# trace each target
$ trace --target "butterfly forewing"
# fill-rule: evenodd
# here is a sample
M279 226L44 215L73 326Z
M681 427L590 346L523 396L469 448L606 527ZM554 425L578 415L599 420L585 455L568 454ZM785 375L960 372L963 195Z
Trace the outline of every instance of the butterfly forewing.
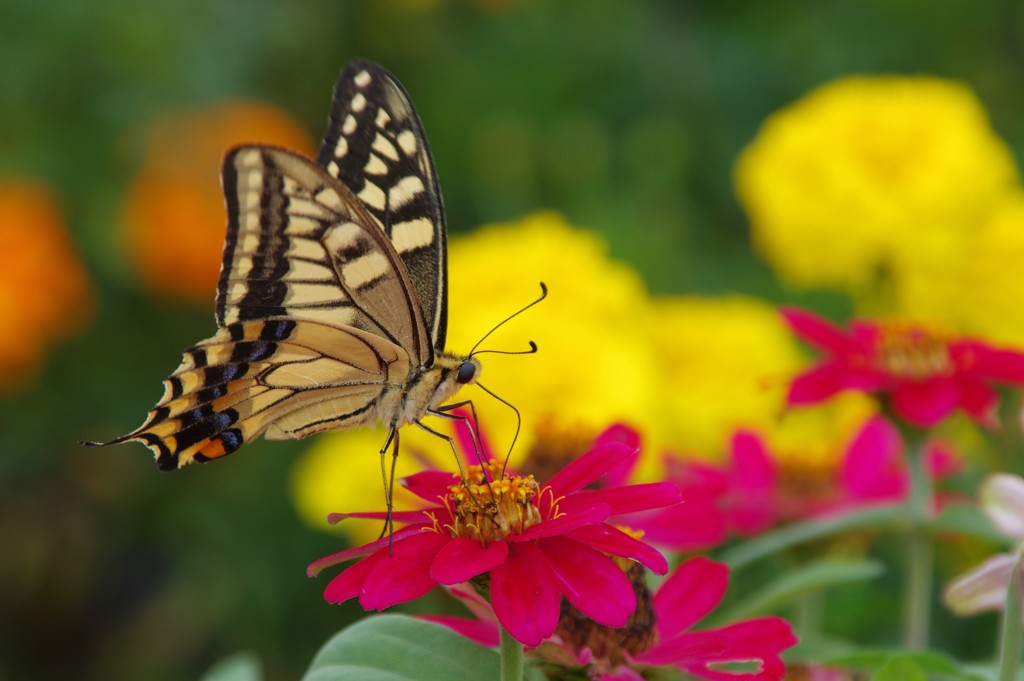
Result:
M434 164L421 123L404 89L386 70L371 62L355 61L346 66L337 82L328 127L318 155L318 163L350 189L379 222L405 264L420 302L432 345L437 350L444 349L446 326L446 254L444 212Z
M381 336L402 347L419 366L430 364L432 350L407 270L375 221L345 186L303 157L282 149L254 146L236 148L225 157L222 180L228 207L228 230L217 296L217 318L220 325L242 320L284 316L350 325Z

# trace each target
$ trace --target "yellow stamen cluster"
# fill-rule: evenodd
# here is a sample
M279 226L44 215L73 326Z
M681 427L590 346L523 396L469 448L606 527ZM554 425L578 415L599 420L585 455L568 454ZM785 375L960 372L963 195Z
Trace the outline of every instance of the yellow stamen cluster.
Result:
M949 351L950 335L939 329L897 322L888 322L880 325L875 349L877 365L883 370L892 375L913 379L918 379L951 374L956 370Z
M539 486L532 475L522 476L503 474L503 465L498 462L489 462L483 466L472 466L467 471L466 480L449 488L449 500L455 521L454 534L479 540L483 544L504 539L511 534L518 534L541 520L540 513L532 501L539 491Z

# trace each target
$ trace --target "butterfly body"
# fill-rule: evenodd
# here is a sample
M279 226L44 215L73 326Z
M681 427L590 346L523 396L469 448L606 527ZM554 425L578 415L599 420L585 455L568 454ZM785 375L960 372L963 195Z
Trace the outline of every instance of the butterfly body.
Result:
M403 88L385 69L367 61L349 63L338 79L327 132L316 163L285 149L256 145L239 146L226 154L221 175L227 210L228 228L216 298L217 333L186 350L181 364L164 383L164 394L141 427L106 444L139 440L154 452L159 468L166 470L227 455L259 435L273 440L302 438L322 431L382 424L393 432L443 408L462 385L474 382L481 369L478 359L445 352L446 312L446 237L443 208L435 171L422 127Z

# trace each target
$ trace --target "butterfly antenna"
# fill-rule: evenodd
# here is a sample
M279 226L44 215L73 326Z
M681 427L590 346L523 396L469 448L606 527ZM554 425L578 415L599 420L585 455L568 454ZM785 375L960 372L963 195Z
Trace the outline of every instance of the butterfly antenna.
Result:
M507 406L515 413L517 422L513 438L505 458L502 473L503 478L510 457L516 443L521 430L522 419L520 411L511 403L501 397L477 381L476 385L498 401Z
M477 347L499 328L517 316L539 303L547 297L548 291L547 286L540 281L541 293L539 297L504 319L492 328L474 345L469 354L470 357L474 355ZM523 353L501 353L504 354L529 354L536 351L536 347L531 341L532 351Z

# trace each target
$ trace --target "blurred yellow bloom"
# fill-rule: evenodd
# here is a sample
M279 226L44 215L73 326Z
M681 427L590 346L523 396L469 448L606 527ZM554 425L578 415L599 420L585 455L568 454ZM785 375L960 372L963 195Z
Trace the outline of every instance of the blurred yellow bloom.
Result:
M219 180L221 161L228 148L241 143L260 143L281 146L309 155L314 151L313 141L300 124L276 108L253 102L224 102L204 109L169 114L155 123L149 131L143 163L123 207L123 242L145 286L166 296L212 304L225 233L226 215Z
M990 214L976 224L969 238L965 239L956 258L928 257L925 253L911 262L900 278L896 296L899 308L904 314L923 320L942 323L965 334L981 337L997 345L1024 347L1024 282L1019 269L1024 259L1024 191L1019 189L993 204Z
M926 77L849 77L825 85L770 117L737 161L734 178L739 198L749 216L756 247L784 280L796 285L837 287L863 294L882 275L897 276L906 259L925 257L931 261L948 263L962 256L962 245L997 200L1019 183L1011 151L992 131L987 115L971 91L959 83Z
M644 441L641 478L658 476L664 451L717 458L727 449L733 428L757 427L773 445L792 443L822 456L838 453L855 422L844 405L782 418L786 381L802 364L800 351L788 328L771 305L748 298L687 298L651 300L635 270L608 258L605 245L596 235L573 228L555 213L539 213L512 224L487 226L466 237L455 237L450 246L450 304L448 349L466 353L491 327L538 295L540 280L549 285L549 298L489 336L480 349L519 351L532 339L540 346L535 356L482 355L482 383L518 407L524 426L510 461L518 466L540 437L551 439L554 433L569 433L575 438L592 437L611 424L621 421L637 429ZM382 430L321 434L295 469L294 492L300 512L313 524L322 525L329 511L380 509L383 496L378 452L387 435ZM448 471L454 466L451 450L444 442L411 426L403 429L397 476L420 469L425 459ZM512 411L473 386L460 393L459 398L472 398L495 455L503 456L510 447L516 424ZM354 523L349 531L362 540L380 529ZM840 416L853 424L832 435L825 427ZM445 429L438 419L429 419L432 427ZM396 508L403 508L404 498L396 494Z
M24 180L0 181L0 392L22 386L39 364L47 344L78 329L93 313L93 299L86 273L69 237L53 191L42 183Z
M663 381L662 396L658 401L659 421L665 429L663 440L675 450L704 456L721 454L727 446L730 432L737 427L761 428L776 420L782 410L787 379L802 366L803 357L789 330L773 306L750 298L734 296L722 299L690 297L671 298L657 301L650 325L650 333Z
M850 437L876 409L873 400L860 394L843 394L822 407L786 411L785 396L789 380L807 361L793 335L773 305L753 299L735 296L724 298L679 297L656 301L651 326L651 337L664 379L659 388L656 439L651 443L656 451L667 451L681 457L721 458L727 449L734 430L751 429L761 433L784 465L829 469L837 464ZM648 477L657 473L656 461L648 456Z

